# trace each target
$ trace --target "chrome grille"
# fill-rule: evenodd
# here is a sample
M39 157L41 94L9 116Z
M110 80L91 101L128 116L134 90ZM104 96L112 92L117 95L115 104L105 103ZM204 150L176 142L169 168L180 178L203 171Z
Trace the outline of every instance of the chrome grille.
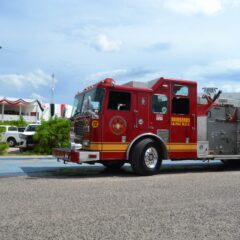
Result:
M83 121L77 121L75 124L74 128L75 132L75 134L79 136L79 135L82 136L83 134L83 124L84 126Z

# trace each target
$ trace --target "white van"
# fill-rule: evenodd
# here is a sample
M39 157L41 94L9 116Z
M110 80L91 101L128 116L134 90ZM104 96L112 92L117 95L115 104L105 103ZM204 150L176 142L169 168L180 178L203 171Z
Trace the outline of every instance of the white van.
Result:
M34 133L35 135L36 129L37 127L41 125L39 124L30 124L25 128L24 132L20 133L20 140L19 147L21 151L28 149L30 149L34 147L35 143L33 137Z

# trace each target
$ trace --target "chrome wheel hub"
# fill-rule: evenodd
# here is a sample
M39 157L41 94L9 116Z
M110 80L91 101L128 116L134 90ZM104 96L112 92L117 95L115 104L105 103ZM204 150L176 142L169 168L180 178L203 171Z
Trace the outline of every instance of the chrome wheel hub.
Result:
M152 169L156 167L158 160L158 154L157 150L153 147L148 148L145 152L144 157L144 161L147 167Z

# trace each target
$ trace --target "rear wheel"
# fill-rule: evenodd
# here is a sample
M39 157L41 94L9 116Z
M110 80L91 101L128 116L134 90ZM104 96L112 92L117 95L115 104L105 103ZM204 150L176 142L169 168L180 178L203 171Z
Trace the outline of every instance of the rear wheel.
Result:
M133 171L141 175L151 175L156 174L158 173L161 166L162 160L161 153L161 149L158 143L151 139L147 138L148 139L144 139L136 144L133 148L131 152L130 160Z
M120 161L121 160L117 161L106 161L101 163L106 167L106 168L114 170L120 169L124 164L124 161Z
M7 141L10 147L14 147L16 144L16 140L13 138L11 137L7 139Z

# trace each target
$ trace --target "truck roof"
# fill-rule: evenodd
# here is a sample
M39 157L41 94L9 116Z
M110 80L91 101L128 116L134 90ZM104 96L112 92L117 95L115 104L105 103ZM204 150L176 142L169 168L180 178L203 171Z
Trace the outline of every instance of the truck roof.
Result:
M163 81L170 81L177 82L183 84L190 84L197 85L196 81L186 80L179 79L167 78L159 77L161 78L159 78L144 82L136 81L131 81L120 85L116 84L114 79L110 78L103 79L103 80L93 85L86 88L81 92L77 92L76 96L84 92L86 92L94 88L95 87L101 86L106 87L110 87L114 86L118 88L120 90L129 90L148 91L150 92L158 88L160 84L162 84Z
M152 88L153 86L159 79L155 79L147 82L133 81L128 82L124 84L121 85L125 86L128 86L142 88L142 87L147 88Z

